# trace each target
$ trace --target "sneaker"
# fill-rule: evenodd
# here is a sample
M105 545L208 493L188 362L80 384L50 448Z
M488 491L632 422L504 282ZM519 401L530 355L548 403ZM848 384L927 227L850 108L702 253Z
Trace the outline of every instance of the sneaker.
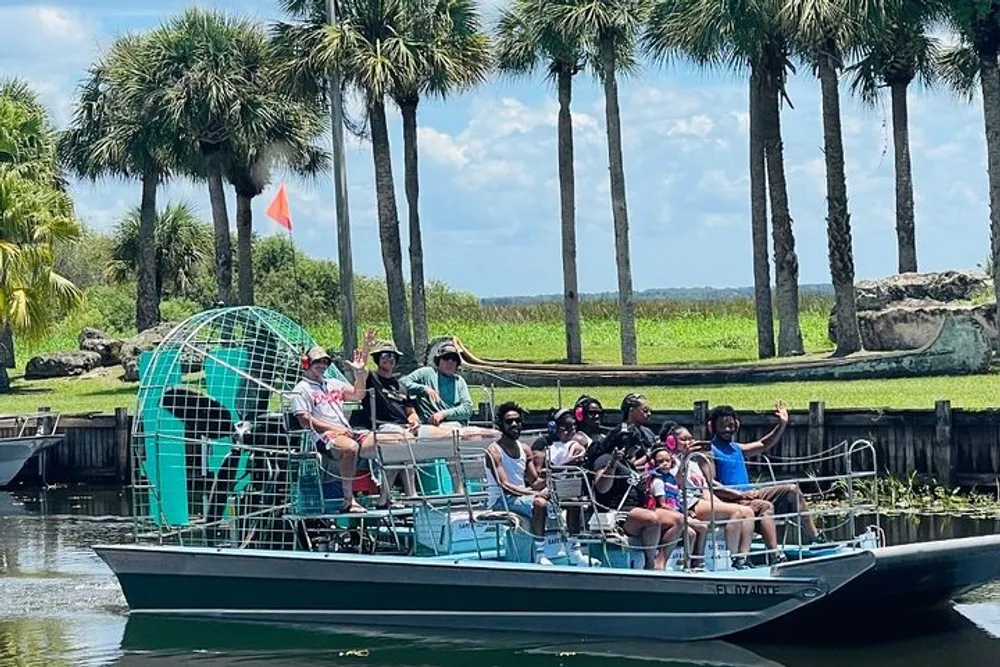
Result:
M772 554L771 560L771 564L775 565L783 563L788 562L788 557L782 550Z
M600 560L584 555L581 549L577 548L568 551L567 558L568 563L573 566L595 566L600 565Z
M750 565L747 561L745 557L740 556L732 558L732 569L737 570L745 570L752 569Z
M543 554L537 554L536 559L537 564L545 566L549 566L553 565L552 561L547 557Z

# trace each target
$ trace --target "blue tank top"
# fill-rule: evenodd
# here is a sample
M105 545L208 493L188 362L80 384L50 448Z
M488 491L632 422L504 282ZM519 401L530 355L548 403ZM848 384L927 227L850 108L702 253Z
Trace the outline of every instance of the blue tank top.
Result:
M712 438L712 451L715 463L716 475L716 480L722 484L740 490L747 490L750 486L750 481L742 449L735 443L727 443L717 438Z

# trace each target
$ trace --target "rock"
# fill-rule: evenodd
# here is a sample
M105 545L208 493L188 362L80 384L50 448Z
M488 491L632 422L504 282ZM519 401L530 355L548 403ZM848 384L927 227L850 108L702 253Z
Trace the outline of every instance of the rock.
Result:
M116 339L86 338L80 344L80 350L96 352L101 355L102 361L101 366L114 366L121 363L121 349L124 341Z
M124 371L124 380L134 382L139 380L138 367L138 358L143 351L155 349L178 323L174 322L165 322L144 331L134 337L123 342L120 349L120 362Z
M994 349L1000 351L1000 337L994 325L995 303L977 304L973 302L985 296L992 297L993 283L985 272L975 270L920 274L916 273L900 274L877 280L860 281L855 284L859 326L863 348L874 351L907 350L916 349L931 342L947 315L967 315L980 324ZM827 325L830 339L835 342L834 319L832 311Z
M79 349L84 350L83 343L87 340L101 340L108 339L108 336L102 331L98 329L90 327L83 328L78 336L78 341Z
M904 273L877 280L866 280L857 282L855 286L856 291L857 307L859 311L880 310L894 303L907 300L927 300L945 303L957 301L969 301L984 293L989 293L992 288L992 283L986 273L976 270L974 271L947 271L939 273Z
M72 351L68 352L58 352L36 356L28 361L24 377L28 380L77 376L88 372L101 365L101 355L96 352L88 351Z

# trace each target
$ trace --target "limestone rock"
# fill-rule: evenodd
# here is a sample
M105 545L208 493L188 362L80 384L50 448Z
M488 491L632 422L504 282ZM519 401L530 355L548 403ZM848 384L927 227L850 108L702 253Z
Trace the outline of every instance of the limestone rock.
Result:
M108 339L108 336L102 331L98 329L90 327L86 327L78 334L78 341L79 349L84 350L83 343L87 340L103 340Z
M121 363L121 349L123 345L123 341L116 339L92 338L87 338L80 342L80 349L84 351L89 351L96 352L101 355L102 360L101 366L114 366Z
M986 272L974 270L922 274L908 273L895 275L882 279L856 282L856 291L859 327L864 349L875 351L908 350L916 349L931 342L947 315L968 316L980 324L995 350L1000 350L1000 337L993 323L996 306L992 303L978 304L973 302L985 295L992 296L993 284ZM827 325L830 339L836 341L832 311Z
M974 269L974 271L947 271L939 273L909 273L899 274L876 280L866 280L857 282L855 286L858 311L880 310L900 301L911 300L926 300L945 303L957 301L969 301L984 293L988 293L992 288L992 283L986 273Z
M68 352L58 352L36 356L27 362L24 378L28 380L77 376L88 372L101 365L101 354L91 351L72 351Z
M124 380L134 382L139 380L138 367L138 358L143 351L155 349L164 339L171 330L177 326L177 322L165 322L139 333L134 337L123 342L120 349L120 362L124 371Z

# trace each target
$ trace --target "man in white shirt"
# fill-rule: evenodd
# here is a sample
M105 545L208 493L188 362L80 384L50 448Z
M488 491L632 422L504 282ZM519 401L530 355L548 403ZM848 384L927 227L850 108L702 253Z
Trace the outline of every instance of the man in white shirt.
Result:
M294 388L291 408L303 429L309 429L314 432L317 449L338 462L344 501L343 512L362 513L366 510L353 498L353 481L355 477L358 457L372 454L375 446L374 437L370 430L353 430L344 412L344 402L361 400L366 394L367 371L365 364L368 351L367 336L363 349L355 350L352 361L346 363L354 371L354 385L349 384L341 380L324 377L332 359L322 347L315 346L308 351L303 360L305 371L302 379Z

